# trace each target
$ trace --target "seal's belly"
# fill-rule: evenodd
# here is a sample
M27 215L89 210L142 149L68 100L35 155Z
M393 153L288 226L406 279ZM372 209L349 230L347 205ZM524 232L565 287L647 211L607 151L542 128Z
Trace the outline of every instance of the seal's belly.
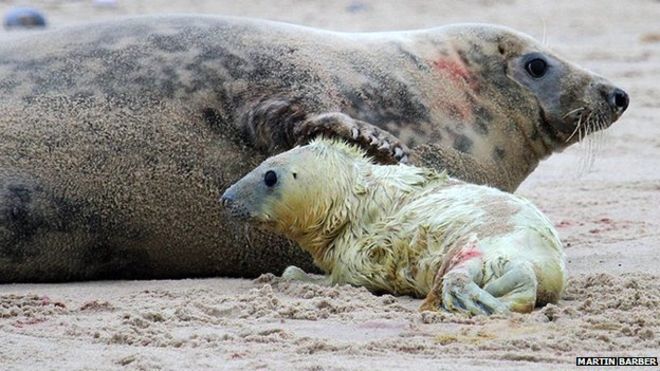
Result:
M435 278L445 259L450 259L449 250L459 248L469 240L478 240L479 249L490 250L494 255L521 256L539 256L539 250L553 250L547 246L528 246L526 251L502 251L500 244L486 243L492 240L504 241L522 231L527 231L535 236L541 235L537 227L550 224L528 201L489 188L463 184L458 186L441 186L419 198L409 202L385 219L363 228L365 232L357 239L352 234L338 244L347 247L338 254L336 263L331 272L333 282L364 286L373 291L386 291L401 295L424 296L431 290ZM556 240L552 235L545 239Z
M340 253L330 275L334 283L363 286L372 291L387 291L395 294L422 297L426 296L432 287L437 272L442 263L446 253L447 241L446 234L438 232L437 227L427 224L418 224L411 228L407 228L399 222L392 220L375 224L371 232L357 242L353 241L345 246L351 246Z

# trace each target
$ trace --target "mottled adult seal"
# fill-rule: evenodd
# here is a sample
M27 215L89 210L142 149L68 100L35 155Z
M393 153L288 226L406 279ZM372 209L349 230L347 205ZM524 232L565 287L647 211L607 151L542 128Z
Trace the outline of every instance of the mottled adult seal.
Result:
M426 297L424 309L443 307L448 310L465 311L474 314L489 314L509 311L530 312L535 306L557 301L565 283L565 258L560 240L550 221L528 201L488 186L468 184L427 169L404 165L378 165L371 162L362 150L338 141L316 140L309 145L295 148L268 159L226 191L221 198L232 215L290 238L312 255L316 264L326 272L331 283L363 286L372 291ZM285 271L288 276L299 269L292 268Z
M357 34L332 32L260 20L199 16L168 16L136 18L5 38L0 45L0 281L47 281L110 278L148 278L221 275L254 276L264 272L279 272L290 263L313 270L311 260L290 242L261 233L221 215L216 195L270 155L281 152L322 133L359 143L381 162L394 162L403 159L444 169L457 178L513 190L545 156L576 141L584 133L602 128L614 122L627 106L627 96L604 79L565 62L528 37L506 28L486 25L460 25L417 31Z

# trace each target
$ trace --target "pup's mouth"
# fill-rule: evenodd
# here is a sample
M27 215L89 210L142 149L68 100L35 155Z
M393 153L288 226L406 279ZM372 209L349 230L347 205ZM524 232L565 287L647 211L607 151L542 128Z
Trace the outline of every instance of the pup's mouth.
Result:
M233 198L232 196L226 193L221 196L219 201L225 211L234 219L244 222L248 222L256 228L268 231L273 231L275 223L268 215L259 215L252 212L241 202Z
M228 190L220 197L219 201L222 206L224 210L226 210L231 217L243 221L247 221L252 217L249 211L242 202L236 200L233 193Z
M243 221L247 221L251 219L251 215L247 209L241 205L233 201L221 200L223 207L228 213L232 218Z

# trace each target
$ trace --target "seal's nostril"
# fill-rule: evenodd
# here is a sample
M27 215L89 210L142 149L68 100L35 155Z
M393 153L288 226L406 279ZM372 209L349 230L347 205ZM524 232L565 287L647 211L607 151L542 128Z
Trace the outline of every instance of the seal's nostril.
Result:
M622 112L625 111L628 106L629 102L629 98L626 92L620 89L616 88L611 94L610 103L616 111Z
M221 197L219 201L223 207L228 207L233 201L233 200L230 196L224 195L222 196Z

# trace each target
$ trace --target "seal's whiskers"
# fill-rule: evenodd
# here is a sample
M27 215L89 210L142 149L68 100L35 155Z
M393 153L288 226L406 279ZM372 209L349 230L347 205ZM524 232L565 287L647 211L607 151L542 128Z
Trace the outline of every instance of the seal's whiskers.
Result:
M543 25L542 41L541 42L544 47L548 47L547 31L547 27L546 23L545 18L542 19Z
M595 162L596 155L599 153L602 148L604 135L604 130L606 127L605 117L600 113L595 113L591 112L584 123L584 135L586 138L586 143L583 147L584 149L579 168L579 172L582 173L589 172L592 168Z
M574 113L580 112L580 115L574 131L571 134L566 140L566 142L568 142L573 138L576 133L578 133L579 140L577 141L581 141L581 134L579 134L580 129L582 124L582 120L584 116L584 112L585 108L581 107L568 112L561 118L563 119L570 115Z

